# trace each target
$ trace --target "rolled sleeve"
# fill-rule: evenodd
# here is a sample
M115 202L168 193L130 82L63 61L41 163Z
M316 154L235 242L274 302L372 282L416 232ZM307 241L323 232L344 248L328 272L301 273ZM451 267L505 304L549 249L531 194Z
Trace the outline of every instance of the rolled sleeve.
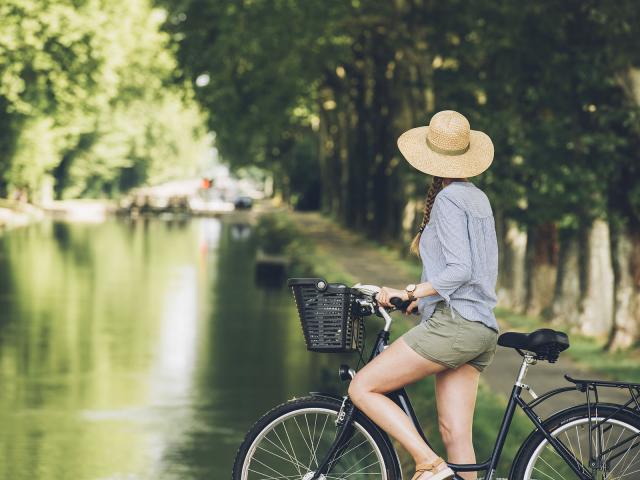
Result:
M466 213L454 203L445 197L438 196L434 202L433 223L436 232L441 244L446 265L445 269L429 280L432 286L446 302L450 303L450 295L462 285L471 279L472 269L471 252Z

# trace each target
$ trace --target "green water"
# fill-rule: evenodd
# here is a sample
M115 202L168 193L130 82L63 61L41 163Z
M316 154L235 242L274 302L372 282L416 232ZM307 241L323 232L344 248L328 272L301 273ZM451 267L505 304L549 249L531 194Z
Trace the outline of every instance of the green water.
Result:
M203 219L183 222L157 220L129 222L112 220L99 224L45 223L0 235L0 465L0 479L103 479L229 479L233 458L246 430L266 409L311 389L341 388L334 380L334 358L307 354L292 300L287 289L257 286L254 278L255 244L249 228L233 224L231 220Z

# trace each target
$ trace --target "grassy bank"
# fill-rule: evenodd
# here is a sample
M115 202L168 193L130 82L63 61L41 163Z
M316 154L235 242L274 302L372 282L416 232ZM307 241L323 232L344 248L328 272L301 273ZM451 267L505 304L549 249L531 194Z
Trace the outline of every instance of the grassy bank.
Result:
M280 211L272 213L265 214L260 217L256 226L256 234L259 247L266 253L274 255L286 255L291 261L290 277L322 277L335 283L337 282L349 285L356 283L356 279L340 268L339 264L330 252L325 252L313 245L291 219L286 212Z

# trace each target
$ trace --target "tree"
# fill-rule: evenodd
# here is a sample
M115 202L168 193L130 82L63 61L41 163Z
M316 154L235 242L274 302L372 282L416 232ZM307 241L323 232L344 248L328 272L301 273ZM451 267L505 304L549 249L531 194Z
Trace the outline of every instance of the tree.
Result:
M4 191L7 187L27 190L37 201L40 189L51 177L56 183L55 190L59 196L65 195L108 194L158 177L161 165L176 166L176 155L192 166L206 143L202 123L188 88L173 85L175 60L168 46L167 37L159 28L165 18L164 11L152 7L148 0L104 2L97 0L42 2L30 0L8 0L0 5L0 16L4 19L0 31L0 124L6 126L0 133L0 170Z

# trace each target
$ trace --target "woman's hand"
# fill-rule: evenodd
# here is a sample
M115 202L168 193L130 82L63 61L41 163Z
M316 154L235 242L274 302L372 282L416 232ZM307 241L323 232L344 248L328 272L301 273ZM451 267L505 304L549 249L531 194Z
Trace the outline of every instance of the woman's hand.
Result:
M376 299L381 306L386 307L394 307L390 302L389 304L391 298L397 297L402 299L403 301L408 300L408 294L405 290L401 290L395 289L388 287L382 287L380 291L376 296Z
M405 314L407 315L411 315L416 308L417 310L417 300L415 300L411 302L406 309Z

